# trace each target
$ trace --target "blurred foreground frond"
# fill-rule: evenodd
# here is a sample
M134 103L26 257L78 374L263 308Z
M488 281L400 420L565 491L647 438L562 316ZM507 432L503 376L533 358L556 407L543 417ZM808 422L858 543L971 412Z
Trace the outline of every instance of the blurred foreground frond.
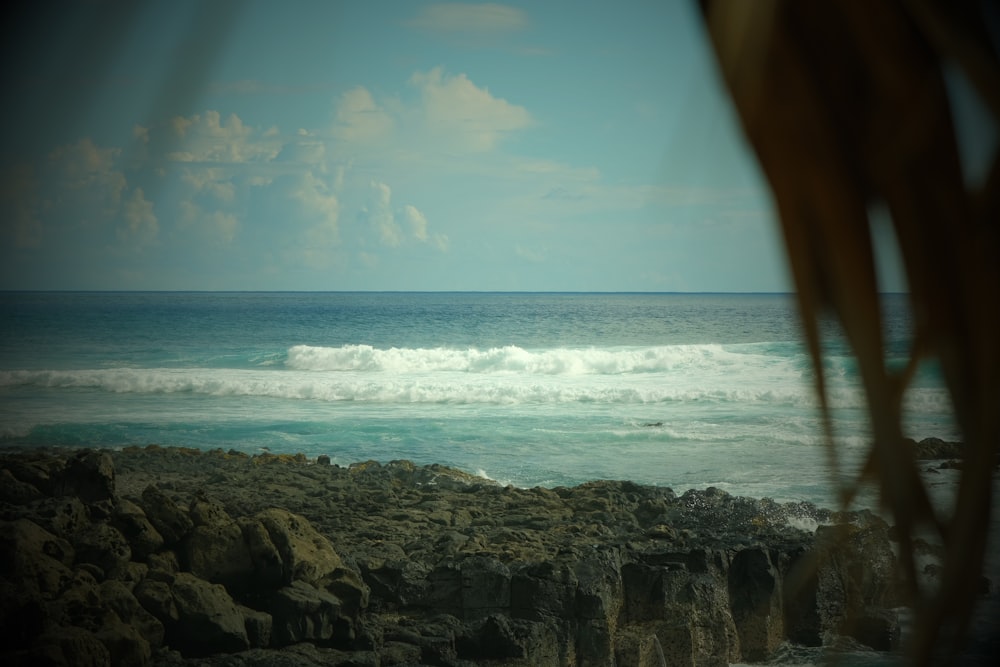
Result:
M974 87L995 121L1000 121L1000 62L977 0L947 3L922 0L820 3L789 0L701 0L709 31L725 81L775 197L826 426L831 461L836 465L823 370L819 318L830 311L836 316L858 362L874 436L861 477L839 490L846 505L862 483L873 481L897 525L903 566L918 618L910 655L923 665L946 653L957 655L968 626L982 573L989 529L992 477L1000 445L1000 163L995 152L984 183L972 189L964 179L944 74L945 66L956 66ZM939 362L967 451L952 515L939 517L930 501L912 449L902 435L903 396L915 368L926 358ZM914 327L909 363L902 370L887 367L869 210L878 205L887 208L906 272ZM919 590L912 546L918 530L935 530L945 547L941 584L935 591Z

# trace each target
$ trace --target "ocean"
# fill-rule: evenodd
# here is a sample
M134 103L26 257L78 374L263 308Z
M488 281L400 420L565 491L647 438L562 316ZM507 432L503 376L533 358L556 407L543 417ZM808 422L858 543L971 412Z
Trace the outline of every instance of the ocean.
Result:
M327 456L340 466L370 459L441 463L515 486L568 486L595 479L624 479L683 490L714 486L734 494L835 506L812 382L812 366L803 346L792 294L374 293L70 293L7 293L0 294L0 446L116 447L151 444ZM831 323L824 365L829 378L837 445L847 472L856 469L870 439L863 399L850 354ZM947 397L934 367L922 368L907 396L907 436L958 439ZM884 307L888 356L897 363L905 355L910 335L904 297L889 295Z

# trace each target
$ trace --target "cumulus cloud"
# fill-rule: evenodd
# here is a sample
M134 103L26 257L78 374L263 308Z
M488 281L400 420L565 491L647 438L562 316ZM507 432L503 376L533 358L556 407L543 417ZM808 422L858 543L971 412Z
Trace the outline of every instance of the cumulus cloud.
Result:
M232 179L232 175L219 168L205 168L201 169L184 169L181 173L181 180L192 187L196 193L209 195L220 202L233 202L236 196L236 186Z
M323 165L326 157L326 143L314 134L304 129L300 129L293 140L289 141L282 146L275 160L284 163L295 163L315 165Z
M377 105L370 92L362 86L358 86L341 95L336 105L336 122L334 128L334 134L337 138L347 141L371 141L384 138L392 131L393 121L390 115L383 109Z
M217 208L208 210L192 200L182 200L179 205L181 216L179 221L182 229L187 227L194 228L199 242L207 241L213 244L228 245L233 243L237 236L240 225L238 216L235 212Z
M449 240L446 235L437 233L430 235L428 231L428 222L426 216L414 206L409 204L403 207L403 214L410 228L413 238L418 241L424 243L430 243L442 251L446 251L449 246Z
M293 191L292 196L297 200L307 216L313 220L306 233L311 245L326 247L336 244L339 240L339 220L340 206L337 196L327 184L324 179L310 172L305 172L302 176L298 187Z
M361 212L362 219L366 221L377 235L381 244L390 247L398 247L409 239L399 219L405 223L409 231L409 238L417 242L430 244L442 251L446 251L449 245L448 237L444 234L430 233L426 216L415 206L408 204L398 209L393 209L391 188L386 183L371 181L369 203Z
M505 136L529 128L535 121L526 108L496 96L486 87L478 86L464 74L450 75L439 66L427 71L415 71L407 81L409 89L417 95L377 100L368 89L358 86L342 94L334 104L334 117L330 134L336 141L325 144L319 137L300 137L295 146L289 145L283 149L282 157L295 151L297 155L311 154L318 160L321 155L328 160L354 154L354 147L363 145L367 150L376 149L378 153L366 152L368 159L375 154L394 160L425 160L430 154L446 152L450 155L487 152L493 150Z
M373 181L370 185L371 189L368 207L363 211L369 223L377 233L382 244L392 247L396 247L400 245L403 235L401 227L395 220L391 202L391 189L387 184Z
M440 66L426 72L416 72L411 77L409 83L420 91L422 116L427 128L437 141L470 151L480 152L492 150L505 134L529 127L534 122L527 109L493 96L488 89L478 87L463 74L451 76L445 74Z
M152 202L143 188L129 182L123 163L122 149L101 146L88 137L72 143L59 146L32 162L9 167L0 177L0 215L5 221L0 238L4 250L30 248L43 253L74 252L107 252L136 251L159 242L160 223Z
M524 11L514 7L493 3L474 4L458 3L437 3L423 7L418 15L408 22L409 26L428 31L452 33L457 32L492 33L521 30L529 24Z
M153 210L153 203L146 200L142 188L136 187L124 203L122 214L124 225L119 227L118 232L119 238L128 245L134 247L140 247L151 244L156 239L159 229L158 219Z
M282 142L275 128L263 130L245 124L235 113L224 118L217 110L209 110L203 113L185 117L177 116L164 126L151 128L137 127L134 132L135 137L143 144L148 146L149 155L155 158L164 157L169 161L191 163L227 163L234 164L272 160L282 149Z
M417 208L411 205L404 206L404 215L410 226L414 238L420 241L427 241L427 218Z
M121 153L120 149L98 147L89 137L72 144L59 147L50 153L44 166L43 181L47 187L44 193L43 207L52 213L75 214L80 223L85 225L101 223L113 217L120 209L123 193L127 186L125 175L115 164Z

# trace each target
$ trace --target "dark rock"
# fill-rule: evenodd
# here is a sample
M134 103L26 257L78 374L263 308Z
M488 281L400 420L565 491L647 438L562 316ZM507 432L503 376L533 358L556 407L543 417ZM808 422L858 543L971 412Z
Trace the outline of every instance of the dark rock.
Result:
M104 500L109 500L115 497L115 483L116 477L113 459L109 453L86 450L80 452L67 462L56 483L56 494L77 497L86 504Z
M40 454L36 456L32 452L22 451L19 456L3 457L0 461L0 469L7 470L13 478L34 488L44 496L50 496L54 493L55 479L64 468L64 463L63 459ZM23 502L12 498L7 502Z
M168 550L147 555L148 572L147 577L154 578L163 581L172 582L174 574L180 571L179 559L174 551Z
M188 515L166 494L156 486L150 485L142 493L143 508L148 519L162 537L166 546L175 544L185 537L193 527L193 523Z
M464 560L461 567L461 609L464 620L478 620L495 614L506 613L510 606L511 573L507 567L496 559L480 557L475 557Z
M91 563L102 569L105 574L116 572L131 560L131 550L127 541L120 531L105 523L94 523L79 530L74 537L74 545L76 552L76 561L82 563Z
M266 590L273 590L285 583L285 571L284 562L278 548L272 541L266 527L258 519L241 518L238 522L244 542L247 548L253 570L253 578L259 587Z
M72 540L79 531L90 525L91 521L86 506L78 497L61 497L59 498L47 498L28 507L22 508L24 515L53 533L65 539Z
M731 613L739 637L742 659L754 662L765 661L785 639L785 630L783 620L783 581L778 568L772 561L768 551L760 548L742 550L734 556L728 570L727 581Z
M248 548L239 525L230 520L228 522L211 525L197 525L186 538L183 545L184 560L188 570L197 576L211 582L224 584L230 592L238 594L244 591L253 584L254 565Z
M872 608L890 610L900 605L901 599L896 588L895 559L888 537L888 527L880 520L865 516L860 523L818 527L814 548L796 561L785 585L792 594L786 601L786 617L790 639L808 645L818 645L825 634L852 637L863 642L871 640L875 633L865 626L864 619L872 617Z
M219 503L208 499L203 495L199 494L190 504L188 514L194 526L198 527L200 526L209 527L232 524L232 519L223 506Z
M950 459L960 459L964 458L964 448L962 443L945 441L938 438L931 437L917 442L910 441L915 451L916 459L921 460Z
M167 641L170 646L177 649L185 656L202 656L217 653L230 653L245 650L249 647L243 616L223 586L206 582L190 574L182 572L177 574L170 589L172 598L177 610L177 621L167 626Z
M115 612L122 621L134 627L151 648L157 648L162 645L165 631L162 622L141 605L131 591L123 583L113 580L108 580L100 584L100 596L103 605Z
M142 636L138 628L125 622L112 612L103 617L101 625L95 632L95 636L108 650L110 657L110 664L116 666L130 666L142 667L150 663L151 649L149 642Z
M129 545L134 559L142 561L163 547L164 539L148 519L140 506L126 499L120 499L111 523L123 534Z
M327 455L321 455L317 457L317 464L323 466L327 466L331 465L331 458Z
M328 540L315 529L307 519L283 510L274 508L258 513L255 517L265 528L272 544L277 548L283 567L283 582L287 584L302 581L331 591L339 597L348 614L357 614L368 605L369 591L357 570L347 567Z
M112 665L112 658L108 648L91 632L74 626L58 626L52 628L40 637L35 647L18 655L13 655L7 665L21 665L33 667L40 665L67 667L100 667Z
M19 519L13 522L0 522L0 575L10 581L20 583L32 594L52 597L58 594L73 576L69 566L74 562L75 554L73 547L65 540L52 534L28 519Z
M352 620L342 614L342 605L340 600L331 593L320 589L303 580L296 580L289 585L278 590L272 598L269 608L273 621L273 641L280 646L305 641L311 641L322 645L347 644L353 637Z
M147 579L136 585L133 594L139 604L147 611L164 625L170 625L178 621L180 615L172 594L170 583L151 579Z
M275 455L251 459L222 452L150 447L116 451L110 471L98 457L76 456L68 464L58 455L0 456L2 479L32 486L14 488L0 512L0 627L4 635L1 664L138 664L246 667L253 665L515 665L618 664L622 665L715 664L764 660L787 641L816 645L842 637L884 650L898 642L896 568L886 524L866 513L833 513L807 504L735 497L715 488L675 495L671 490L609 480L559 489L515 489L441 466L417 466L404 460L351 466L307 465L304 457Z
M344 567L343 562L326 538L316 531L306 518L281 509L273 508L258 513L255 517L265 528L272 544L276 547L283 564L283 583L288 584L294 581L302 581L312 584L326 584L336 572Z
M244 623L249 643L252 648L265 648L270 646L273 626L273 620L271 615L265 612L256 610L245 606L237 606L244 619Z
M31 484L18 480L8 469L4 468L0 470L0 502L16 504L26 504L33 501L42 499L45 495Z

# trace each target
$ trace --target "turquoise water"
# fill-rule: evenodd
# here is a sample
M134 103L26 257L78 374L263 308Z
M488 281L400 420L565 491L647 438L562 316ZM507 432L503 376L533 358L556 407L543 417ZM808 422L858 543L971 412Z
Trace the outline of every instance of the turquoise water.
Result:
M733 493L832 504L811 381L811 365L801 346L793 299L790 295L404 293L2 293L0 305L0 446L155 444L326 455L339 465L367 459L445 463L516 486L567 485L600 478L624 479L682 489L717 486ZM838 445L850 468L868 443L864 404L842 343L831 328L827 358ZM955 438L947 400L931 369L923 371L907 398L909 436ZM905 351L908 334L903 297L886 298L887 346L893 356Z

